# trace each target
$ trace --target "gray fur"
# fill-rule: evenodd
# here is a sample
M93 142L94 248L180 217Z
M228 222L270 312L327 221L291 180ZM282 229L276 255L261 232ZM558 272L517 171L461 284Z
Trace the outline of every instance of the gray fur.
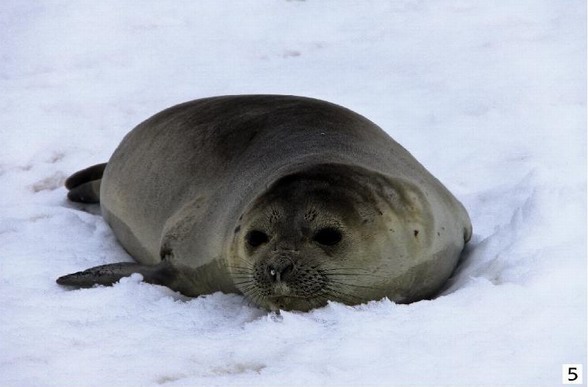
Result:
M372 122L348 109L326 102L302 97L267 95L213 97L192 101L169 108L144 121L125 137L109 161L101 178L88 182L99 199L103 215L126 250L142 265L163 267L168 274L150 282L161 283L192 297L217 291L249 293L235 280L241 273L230 268L243 260L240 244L247 224L243 224L243 217L252 219L261 200L278 191L284 177L320 175L326 185L340 186L347 179L350 187L366 187L369 204L381 207L379 223L380 240L402 246L406 253L402 261L384 263L385 257L378 257L378 268L391 278L404 276L402 285L391 290L390 280L381 284L380 291L361 291L361 296L346 298L328 297L348 304L386 296L400 302L407 302L429 296L441 286L454 269L463 246L471 236L471 223L464 208L449 191L403 148ZM325 303L327 296L318 303L278 305L259 299L252 300L267 308L308 309ZM385 236L396 226L390 222L402 223L400 227L419 240L418 244L404 236ZM95 283L113 282L129 273L126 266L119 274ZM92 284L92 272L81 279L84 284ZM369 267L371 259L352 258ZM64 281L63 276L60 283L81 286L73 280ZM152 269L145 269L146 281L152 276ZM381 251L397 251L394 244ZM376 215L368 215L363 219L366 223Z

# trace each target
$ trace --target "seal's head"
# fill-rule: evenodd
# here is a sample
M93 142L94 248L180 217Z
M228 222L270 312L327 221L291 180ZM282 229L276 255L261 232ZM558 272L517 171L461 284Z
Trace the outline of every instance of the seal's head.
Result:
M243 214L236 228L229 258L229 268L235 284L254 303L271 310L306 310L325 305L329 299L352 305L387 296L396 301L402 301L410 282L405 279L402 263L408 256L416 253L426 239L426 221L427 211L418 204L418 198L407 187L358 168L335 165L321 165L281 178L251 204Z

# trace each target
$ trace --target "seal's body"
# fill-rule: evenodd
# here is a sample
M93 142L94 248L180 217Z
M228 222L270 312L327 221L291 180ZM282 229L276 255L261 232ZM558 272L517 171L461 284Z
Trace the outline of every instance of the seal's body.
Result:
M100 201L102 213L121 243L137 262L102 266L60 278L58 283L80 286L111 283L133 272L140 272L146 281L166 285L187 295L196 296L217 291L242 293L264 308L309 310L331 300L354 304L387 296L395 302L409 302L431 296L441 287L455 268L461 251L471 235L471 224L466 211L450 192L404 149L373 123L348 109L322 101L294 96L254 95L216 97L192 101L166 109L140 124L125 137L107 164L93 167L73 175L66 183L70 199L78 201Z

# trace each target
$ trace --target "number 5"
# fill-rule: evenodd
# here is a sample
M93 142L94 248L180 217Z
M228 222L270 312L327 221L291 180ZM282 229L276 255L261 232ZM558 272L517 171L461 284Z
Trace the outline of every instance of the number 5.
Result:
M564 364L562 367L562 384L582 384L582 364Z
M568 369L568 381L573 381L577 380L578 376L577 371L576 373L577 367L571 367L569 368Z

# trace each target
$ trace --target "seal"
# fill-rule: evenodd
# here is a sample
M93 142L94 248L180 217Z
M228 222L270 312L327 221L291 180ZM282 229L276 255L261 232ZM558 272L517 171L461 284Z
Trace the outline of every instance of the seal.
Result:
M58 278L58 284L87 288L96 284L109 285L133 273L140 273L146 282L163 285L190 297L217 292L240 293L262 308L306 311L334 301L352 305L386 297L395 302L406 303L433 297L454 271L461 252L473 233L469 217L462 204L407 151L370 120L343 107L316 99L279 95L239 95L200 99L170 107L139 124L125 137L107 164L100 164L76 173L66 180L69 200L100 204L102 215L134 261L104 265Z

